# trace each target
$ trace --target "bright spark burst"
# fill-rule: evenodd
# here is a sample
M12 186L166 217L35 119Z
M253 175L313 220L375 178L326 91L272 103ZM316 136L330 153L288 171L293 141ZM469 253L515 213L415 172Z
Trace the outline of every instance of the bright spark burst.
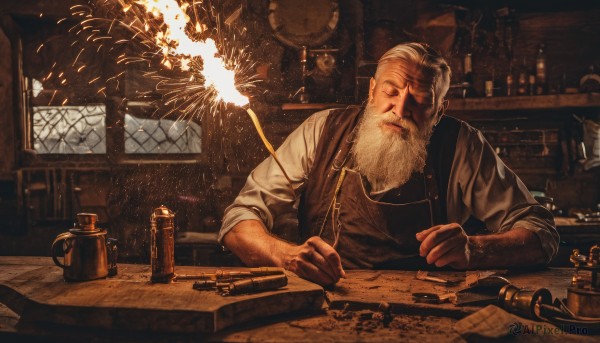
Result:
M223 27L217 10L207 1L190 0L179 3L174 0L81 0L72 6L70 20L60 19L58 23L78 22L68 30L78 38L72 45L80 50L70 67L78 73L90 73L95 68L82 64L83 54L95 53L111 55L115 64L146 70L144 76L154 81L157 89L140 92L132 100L143 100L152 99L158 113L172 117L201 119L208 113L212 114L223 113L226 103L242 106L250 101L239 90L249 94L254 86L253 72L254 68L243 42L245 30L238 27ZM105 96L110 89L119 89L123 73L120 69L114 76L90 75L86 82L91 85L97 85L97 94ZM58 69L49 73L46 81L53 75L59 75L58 82L69 86L69 77L62 75ZM38 50L43 50L46 45L42 44Z
M235 72L226 68L222 59L218 57L218 50L213 39L208 38L204 41L194 41L186 34L186 26L190 22L190 18L184 11L190 5L186 2L180 7L175 0L140 0L136 2L146 7L147 12L151 13L156 17L162 17L167 27L165 31L158 34L155 41L157 45L162 45L166 61L171 54L184 56L197 57L201 57L204 63L204 67L201 72L206 78L206 86L213 87L217 90L217 96L220 100L240 106L248 104L248 98L242 95L235 87ZM182 57L182 66L190 66L191 60ZM171 50L171 45L176 46ZM145 25L145 29L149 26Z

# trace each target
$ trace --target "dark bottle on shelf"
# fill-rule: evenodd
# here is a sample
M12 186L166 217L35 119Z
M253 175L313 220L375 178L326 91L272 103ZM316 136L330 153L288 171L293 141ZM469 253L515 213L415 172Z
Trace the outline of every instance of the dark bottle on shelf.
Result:
M517 91L517 95L523 96L528 94L528 72L525 57L523 60L523 64L520 68L518 78Z
M495 68L493 68L492 71L491 78L490 78L484 82L485 88L485 96L488 97L492 97L496 94L494 94L495 83L496 85L495 76Z
M536 95L536 71L535 64L531 70L530 68L528 75L528 79L527 94L531 96Z
M506 78L506 84L505 95L508 96L514 96L515 92L514 81L512 66L512 62L510 67L509 65L509 70L507 75Z
M540 44L536 58L536 82L535 91L536 95L542 95L547 93L547 69L545 48L545 44Z
M474 86L474 81L472 65L472 53L467 53L464 58L463 62L464 76L464 82L466 83L464 91L465 92L464 97L476 97L477 95Z

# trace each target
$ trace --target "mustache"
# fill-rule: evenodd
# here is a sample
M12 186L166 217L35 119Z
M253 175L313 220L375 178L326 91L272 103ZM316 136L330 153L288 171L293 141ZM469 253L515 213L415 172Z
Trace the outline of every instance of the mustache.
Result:
M394 114L390 111L389 111L385 113L384 113L382 118L381 121L382 124L391 124L405 129L412 130L416 130L417 128L416 123L410 118L400 118Z

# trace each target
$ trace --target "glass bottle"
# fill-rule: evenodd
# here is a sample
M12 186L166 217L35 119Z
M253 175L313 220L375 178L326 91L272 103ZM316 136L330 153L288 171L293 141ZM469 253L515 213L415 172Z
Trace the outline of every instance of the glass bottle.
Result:
M536 95L542 95L547 93L547 70L546 59L545 46L544 44L540 44L536 58L536 92L535 90Z
M526 59L524 57L522 66L520 68L518 78L517 95L523 96L528 94L528 72L526 63Z
M510 64L508 73L506 77L506 88L505 95L508 96L513 96L514 94L514 80L512 70L512 63Z
M464 74L464 81L466 85L464 97L475 97L476 93L474 87L473 73L472 64L472 53L467 53L464 58L463 62Z
M528 88L527 94L531 96L536 95L536 69L534 64L533 68L529 70L528 77L528 85L527 90Z

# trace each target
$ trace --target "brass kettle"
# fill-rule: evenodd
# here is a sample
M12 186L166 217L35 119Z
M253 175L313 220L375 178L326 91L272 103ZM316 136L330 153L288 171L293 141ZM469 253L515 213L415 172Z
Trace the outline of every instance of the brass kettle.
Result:
M56 237L52 244L52 257L55 264L63 269L63 276L66 281L84 281L97 279L106 277L108 274L108 269L106 241L106 231L96 227L97 215L92 213L79 213L77 216L77 222L75 227L66 232L62 233ZM60 246L64 257L64 264L60 263L57 257L57 251Z

